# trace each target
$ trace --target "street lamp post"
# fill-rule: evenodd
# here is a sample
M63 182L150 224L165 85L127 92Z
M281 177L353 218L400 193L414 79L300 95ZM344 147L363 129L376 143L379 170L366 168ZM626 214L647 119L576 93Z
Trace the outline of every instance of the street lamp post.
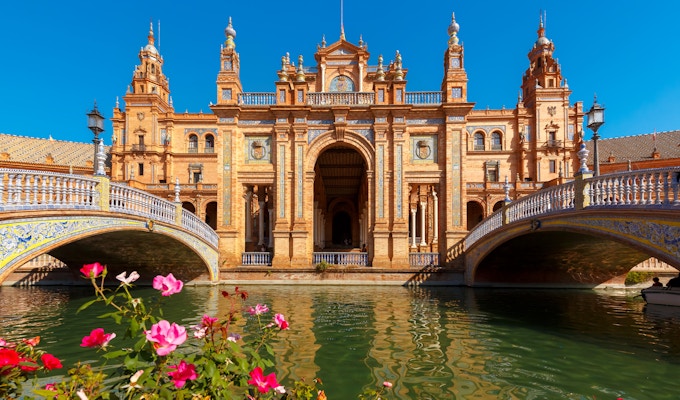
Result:
M597 103L597 96L594 97L594 102L590 110L586 113L587 119L587 127L593 131L593 138L594 176L600 176L599 163L598 144L599 136L597 132L600 126L604 124L604 114L605 108Z
M102 174L103 166L98 165L102 162L98 156L98 153L100 149L100 141L103 140L99 138L99 134L104 131L103 124L105 119L98 110L96 102L95 101L93 110L87 113L88 119L88 128L93 132L94 136L93 142L94 144L94 175Z

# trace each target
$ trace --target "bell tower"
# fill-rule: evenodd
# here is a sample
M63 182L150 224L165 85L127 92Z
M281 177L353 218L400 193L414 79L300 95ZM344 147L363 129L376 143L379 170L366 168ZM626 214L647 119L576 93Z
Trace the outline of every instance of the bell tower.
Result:
M217 79L217 104L225 104L236 105L238 102L238 96L242 91L242 87L239 75L240 67L239 56L235 49L236 45L234 40L236 35L236 31L233 27L231 17L225 30L226 41L222 47L220 55L220 69Z
M164 157L172 130L172 119L174 112L170 95L169 82L163 71L164 60L155 45L153 23L150 23L147 44L139 50L140 63L134 68L132 80L124 97L125 109L121 110L117 101L114 109L112 147L112 167L111 174L113 179L126 180L134 180L146 183L156 183L167 180Z
M467 102L467 84L468 80L466 72L464 68L464 51L463 47L459 42L458 34L460 27L455 18L455 14L452 12L451 22L448 29L449 38L448 45L444 58L445 77L442 83L442 88L443 96L442 103L463 103Z

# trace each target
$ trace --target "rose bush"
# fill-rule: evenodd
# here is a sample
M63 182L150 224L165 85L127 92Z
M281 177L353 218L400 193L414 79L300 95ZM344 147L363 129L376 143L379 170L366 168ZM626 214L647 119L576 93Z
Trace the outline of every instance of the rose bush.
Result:
M81 271L85 278L89 279L95 291L95 298L81 306L80 311L99 302L113 310L101 315L126 328L121 336L98 327L82 338L81 345L102 353L103 365L79 364L68 370L67 376L59 382L50 383L43 388L32 390L36 395L57 399L221 399L287 399L324 400L327 395L317 387L322 383L316 378L309 382L295 381L288 389L280 383L272 370L274 351L269 342L289 327L289 323L282 314L277 313L269 318L270 309L265 303L245 308L248 292L236 287L232 292L222 291L222 295L228 302L228 310L224 316L204 315L190 331L180 324L163 319L163 300L182 291L183 283L171 274L154 277L152 287L160 292L157 301L147 305L143 299L135 297L130 290L140 275L136 272L119 274L116 278L120 283L113 290L104 286L107 268L98 263L84 265ZM39 337L16 344L9 344L0 339L0 398L13 398L22 396L22 382L39 372L62 368L61 362L54 356L36 349ZM235 331L237 320L244 317L252 319L257 328L255 332L243 335ZM386 382L380 389L364 391L360 398L365 399L384 399L384 391L392 385Z

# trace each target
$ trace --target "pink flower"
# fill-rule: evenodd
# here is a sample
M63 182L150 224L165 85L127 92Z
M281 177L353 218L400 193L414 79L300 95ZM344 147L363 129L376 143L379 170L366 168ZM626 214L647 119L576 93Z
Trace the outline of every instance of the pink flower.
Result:
M171 272L165 277L159 275L154 278L152 284L153 288L161 291L163 296L169 296L180 292L183 286L183 282L175 278Z
M134 271L129 274L126 278L127 272L123 272L115 277L124 285L129 285L133 282L140 278L140 275L136 272L138 271Z
M252 371L250 373L251 378L247 383L256 386L260 393L267 393L271 388L278 391L280 386L275 377L275 373L271 373L265 377L261 368L262 367L257 367Z
M187 380L193 380L197 378L197 375L195 369L195 365L191 364L187 364L183 359L179 364L175 365L170 365L168 368L172 370L169 374L177 388L180 388L184 386Z
M202 326L205 327L212 327L218 320L218 318L210 317L208 314L204 315L201 321Z
M84 336L81 342L81 347L98 347L105 348L112 339L116 337L116 333L110 333L106 334L103 328L97 328L92 330L89 336Z
M80 270L81 273L85 276L89 278L95 278L99 277L102 273L106 271L106 267L102 266L100 263L96 262L92 264L85 264Z
M31 372L36 371L39 367L35 360L32 359L27 357L22 357L20 360L19 365L20 369L25 372Z
M153 346L159 356L163 356L167 355L176 349L181 344L185 342L187 338L186 329L182 326L174 323L170 324L167 320L161 320L156 324L152 325L151 329L145 332L147 340L153 343Z
M390 388L394 385L392 383L388 381L384 381L383 384L383 386L387 388Z
M49 390L52 391L57 392L56 384L54 383L47 383L44 388L45 390Z
M265 313L269 311L269 309L267 305L263 305L258 303L255 307L250 307L248 311L251 315L260 315Z
M44 366L47 370L59 369L63 367L61 361L57 358L51 354L47 353L46 353L41 356L41 360Z
M240 340L241 340L242 336L237 333L229 333L227 340L235 343L236 342Z
M275 314L274 319L274 320L276 324L279 328L281 330L285 330L289 328L289 324L288 323L285 319L283 315L284 314Z

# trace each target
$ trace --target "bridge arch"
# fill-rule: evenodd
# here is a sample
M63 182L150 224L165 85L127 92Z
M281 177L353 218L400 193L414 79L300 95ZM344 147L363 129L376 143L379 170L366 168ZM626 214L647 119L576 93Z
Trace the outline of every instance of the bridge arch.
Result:
M554 213L518 221L501 227L466 249L465 258L465 274L467 284L471 286L495 285L499 284L523 286L559 286L570 285L593 287L605 283L618 283L633 266L650 257L654 257L676 267L680 267L680 214L671 210L636 209L594 209Z
M184 281L197 280L214 282L219 279L216 250L187 231L163 223L140 217L97 212L62 211L56 215L42 212L23 218L0 221L0 236L4 245L0 249L0 282L6 279L15 269L36 256L47 253L64 262L73 270L78 270L83 263L100 262L107 265L111 274L137 269L139 273L148 272L143 278L150 280L157 274L171 272Z

